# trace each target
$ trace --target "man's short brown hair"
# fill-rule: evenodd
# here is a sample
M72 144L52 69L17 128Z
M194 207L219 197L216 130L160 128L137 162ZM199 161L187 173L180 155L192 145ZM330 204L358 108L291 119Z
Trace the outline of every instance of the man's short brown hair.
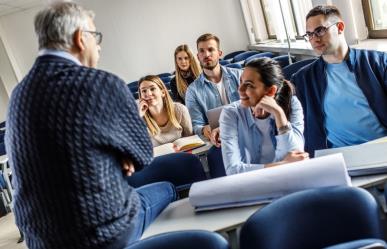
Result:
M212 39L216 41L218 50L220 47L220 41L218 37L217 36L210 33L206 33L206 34L201 35L197 40L196 42L197 46L198 49L198 45L200 42L204 42Z
M319 15L323 15L327 18L332 17L336 17L340 19L342 19L341 14L337 7L336 6L328 5L319 5L310 10L306 17L306 21L307 20L311 17L313 17Z

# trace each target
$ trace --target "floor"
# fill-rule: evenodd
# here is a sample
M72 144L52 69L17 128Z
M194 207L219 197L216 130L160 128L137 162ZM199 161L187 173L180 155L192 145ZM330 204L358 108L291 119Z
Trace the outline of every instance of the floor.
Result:
M8 213L7 215L0 218L0 248L3 249L27 249L27 248L24 242L18 244L17 242L20 237L20 235L14 221L14 217L12 213Z

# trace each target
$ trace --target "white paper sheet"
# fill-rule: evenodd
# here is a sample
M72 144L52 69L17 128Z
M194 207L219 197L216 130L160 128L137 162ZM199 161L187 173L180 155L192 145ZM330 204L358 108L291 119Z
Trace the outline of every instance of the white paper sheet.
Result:
M315 150L315 156L318 157L332 154L337 153L342 153L347 167L349 171L362 170L368 170L380 168L384 167L385 169L387 166L387 142L384 142L384 140L374 140L376 141L363 144L351 146L336 148L320 150ZM383 172L386 173L387 169Z
M258 203L267 202L293 192L311 188L343 185L350 186L351 182L347 172L342 154L336 154L327 156L283 165L219 178L209 180L195 183L191 187L189 194L189 199L191 204L197 211L211 209L245 205L250 205Z

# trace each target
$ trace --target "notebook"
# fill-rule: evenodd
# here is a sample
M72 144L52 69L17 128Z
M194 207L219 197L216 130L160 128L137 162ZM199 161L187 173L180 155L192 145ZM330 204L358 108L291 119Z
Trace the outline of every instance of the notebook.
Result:
M380 174L387 173L387 138L383 138L377 140L362 144L358 145L336 148L320 150L315 150L315 157L318 157L338 153L342 153L344 157L349 175L352 176L360 176L367 175Z
M206 112L208 121L209 121L209 126L210 124L211 129L215 129L215 128L219 127L219 120L221 112L225 106L222 106L211 109Z
M206 143L197 135L192 135L192 136L180 138L176 140L172 143L162 144L164 145L157 146L153 148L154 152L154 156L159 156L176 152L183 152L191 150L205 145Z

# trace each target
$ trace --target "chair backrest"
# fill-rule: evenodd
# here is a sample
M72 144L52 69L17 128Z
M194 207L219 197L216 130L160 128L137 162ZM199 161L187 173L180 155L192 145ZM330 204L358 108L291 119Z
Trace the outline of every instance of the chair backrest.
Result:
M181 231L165 233L153 236L136 242L125 249L183 249L181 248L188 249L229 249L228 242L220 235L216 233L207 231L197 230L187 230L185 231Z
M270 52L262 52L264 53L255 54L247 58L246 58L244 63L245 65L252 60L259 58L266 57L270 58L274 57L274 54Z
M223 57L223 60L229 60L234 58L235 56L244 52L247 52L244 50L239 50L241 51L236 51L229 53Z
M211 178L215 178L219 177L226 176L226 172L224 166L223 161L221 148L218 148L214 146L212 146L207 153L207 161Z
M382 238L382 233L379 221L379 212L377 204L372 195L363 189L352 187L329 187L325 188L318 188L298 192L288 195L273 202L252 215L246 222L241 229L240 241L240 249L247 249L253 248L270 249L279 248L284 249L296 249L321 248L337 244L354 240L370 238Z
M164 77L173 76L171 73L167 72L165 73L161 73L156 76L159 76L160 78Z
M224 65L227 67L232 68L242 69L242 64L240 63L232 63Z
M282 69L283 68L289 65L289 59L289 55L282 55L278 56L272 58L277 61L280 65ZM290 57L291 58L291 62L294 63L295 63L296 59L295 55Z
M206 180L207 178L202 165L198 157L188 153L174 153L156 157L155 157L151 164L140 171L127 178L128 184L134 187L139 187L151 183L163 181L168 181L175 185L176 189L180 191L189 189L191 184L198 181Z
M228 60L221 59L220 61L219 59L219 63L224 66L228 64L230 64L231 60L232 59Z
M294 73L295 73L303 67L311 63L317 59L312 58L314 59L310 59L302 60L287 66L283 68L283 72L285 79L290 80L290 79Z
M244 61L246 59L251 56L260 53L257 51L246 51L237 55L233 58L232 63Z
M135 99L138 99L139 96L138 91L138 81L134 81L127 84L127 85L129 89L133 95Z
M362 240L358 240L346 242L331 246L324 248L325 249L387 249L387 245L386 245L385 241L378 239L360 239Z

